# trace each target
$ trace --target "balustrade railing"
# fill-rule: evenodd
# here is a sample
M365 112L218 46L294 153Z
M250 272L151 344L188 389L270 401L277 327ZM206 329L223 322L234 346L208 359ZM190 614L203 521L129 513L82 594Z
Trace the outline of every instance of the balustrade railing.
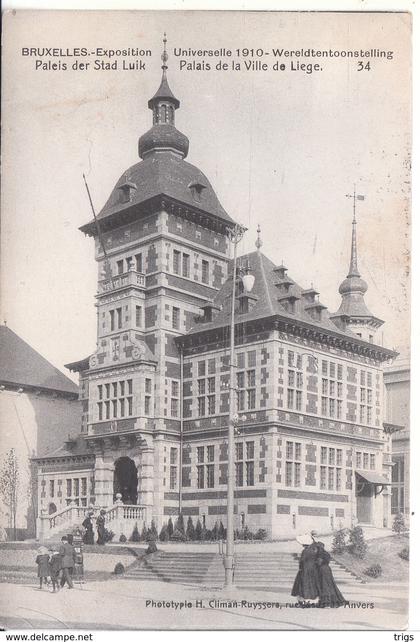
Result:
M127 272L113 276L109 279L100 280L98 286L99 294L110 291L118 289L123 287L132 286L145 287L145 275L141 273L134 270L129 270L131 271Z

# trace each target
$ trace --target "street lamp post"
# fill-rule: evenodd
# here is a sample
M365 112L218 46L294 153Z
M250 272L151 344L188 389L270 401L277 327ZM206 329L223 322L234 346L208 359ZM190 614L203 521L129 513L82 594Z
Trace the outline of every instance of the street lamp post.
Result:
M236 282L238 271L242 279L244 291L251 292L254 282L254 276L249 273L249 268L243 269L237 267L237 245L243 237L245 230L242 226L237 224L229 233L229 237L234 249L233 264L232 287L231 315L230 332L230 362L229 405L228 446L228 468L227 491L227 521L226 552L224 557L225 577L225 587L231 587L233 584L234 560L234 504L235 472L234 445L235 428L238 418L235 408L235 395L236 391L235 378L235 356L234 352L235 344L235 313L236 291Z

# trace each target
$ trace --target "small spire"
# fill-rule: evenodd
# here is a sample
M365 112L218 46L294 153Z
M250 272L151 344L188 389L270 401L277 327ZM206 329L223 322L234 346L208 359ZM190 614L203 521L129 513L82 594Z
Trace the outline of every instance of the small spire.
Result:
M261 229L259 224L258 223L257 232L257 239L255 243L256 246L258 251L260 251L261 246L262 248L263 243L260 236L261 232Z
M355 212L354 210L352 225L352 233L351 254L348 278L349 276L361 276L358 270L357 259L357 239L356 226L357 224Z
M163 63L161 68L162 68L164 75L166 74L167 66L168 56L166 48L167 39L166 36L166 32L164 32L163 43L164 47L163 52L161 56L161 59Z

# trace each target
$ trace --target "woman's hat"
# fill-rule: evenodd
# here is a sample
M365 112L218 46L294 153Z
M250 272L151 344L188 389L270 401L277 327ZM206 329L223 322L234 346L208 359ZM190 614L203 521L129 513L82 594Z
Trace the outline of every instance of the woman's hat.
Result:
M43 555L43 554L47 554L49 553L48 549L44 546L40 546L38 549L38 554Z
M313 540L310 534L309 533L305 533L305 534L298 535L296 538L296 541L303 546L312 544L313 542Z

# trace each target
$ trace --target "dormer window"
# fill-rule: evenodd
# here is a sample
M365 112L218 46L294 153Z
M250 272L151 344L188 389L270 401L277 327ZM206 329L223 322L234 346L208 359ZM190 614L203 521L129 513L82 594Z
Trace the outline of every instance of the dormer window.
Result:
M132 182L127 180L117 188L120 190L120 203L126 203L131 202L134 193L137 189L137 185Z
M206 189L206 186L197 181L198 182L193 182L188 185L189 188L191 192L193 200L197 202L201 202L201 194L204 189Z

